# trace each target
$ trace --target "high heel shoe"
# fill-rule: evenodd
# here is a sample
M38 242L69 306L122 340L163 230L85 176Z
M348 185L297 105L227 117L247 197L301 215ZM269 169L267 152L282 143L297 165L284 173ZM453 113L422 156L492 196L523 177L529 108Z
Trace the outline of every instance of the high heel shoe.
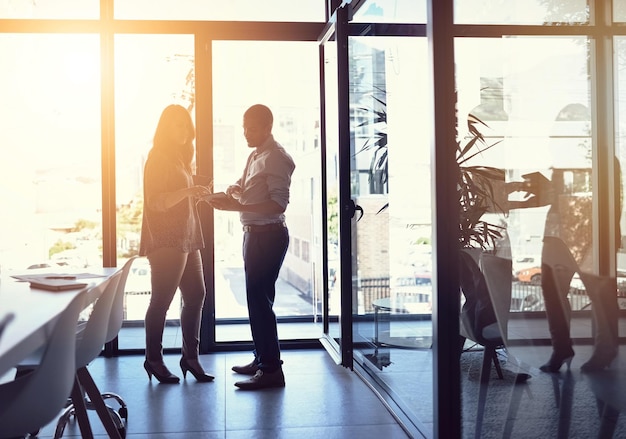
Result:
M197 367L201 370L194 369L189 363L186 358L181 358L180 362L180 366L184 377L186 380L186 374L188 370L198 382L210 382L214 380L214 376L211 375L204 372L204 371L198 361Z
M588 361L584 363L581 367L581 371L585 373L601 371L610 366L613 361L617 356L617 350L612 350L610 351L604 351L594 352Z
M553 352L548 362L538 368L542 371L549 373L557 373L560 369L564 363L567 364L567 368L570 369L572 358L573 360L574 352L571 348L565 352L561 352L553 351Z
M173 374L163 365L164 370L160 373L156 371L154 367L146 360L144 362L144 368L148 375L150 382L153 374L160 383L171 384L179 383L180 380L179 377Z

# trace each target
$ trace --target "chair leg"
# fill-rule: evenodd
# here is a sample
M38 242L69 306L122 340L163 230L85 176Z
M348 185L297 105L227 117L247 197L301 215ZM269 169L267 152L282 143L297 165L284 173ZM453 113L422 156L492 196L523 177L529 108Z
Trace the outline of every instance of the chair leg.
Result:
M504 378L499 359L498 360L496 349L490 349L492 353L491 356L492 354L493 363L497 373L499 379L503 379ZM487 351L485 351L486 355Z
M86 409L84 398L84 394L77 376L76 375L73 389L71 394L73 407L74 407L76 418L78 422L82 438L86 438L88 439L93 438L93 434Z
M110 392L105 392L101 395L103 400L110 399L114 399L118 403L120 407L118 411L119 416L126 421L128 421L128 411L127 406L125 402L122 397L114 393Z
M486 402L487 393L490 376L490 371L492 359L494 358L495 352L495 348L485 347L480 375L479 394L477 408L477 412L475 432L475 438L481 438L482 424Z
M83 367L77 370L79 382L81 383L94 406L98 415L106 430L110 438L122 439L121 435L114 422L108 409L101 396L100 392L86 367Z
M521 384L517 384L513 386L512 394L510 402L504 429L503 438L508 438L512 437L514 423L517 418L519 408L521 403L521 399L524 387L528 384L525 383Z

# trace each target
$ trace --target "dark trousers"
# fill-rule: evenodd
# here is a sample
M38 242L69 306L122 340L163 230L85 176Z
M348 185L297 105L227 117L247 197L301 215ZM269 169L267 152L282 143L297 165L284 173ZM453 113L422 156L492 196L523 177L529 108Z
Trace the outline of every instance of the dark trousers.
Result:
M569 286L559 288L555 281L555 276L560 276L561 285L569 285L574 273L574 272L564 269L557 273L553 273L551 267L543 263L541 269L542 291L552 344L554 351L560 355L564 356L572 351L572 341L570 335L570 330L571 308L568 298L569 290Z
M198 359L200 319L205 297L205 288L200 251L198 250L188 253L172 248L161 248L147 255L151 269L151 297L145 319L146 341L146 357L150 362L162 361L162 339L167 313L177 289L180 288L182 300L180 319L182 338L182 356L189 359Z
M613 356L617 350L618 342L618 328L619 308L617 302L617 289L616 278L582 273L581 277L591 302L594 330L594 356ZM553 349L557 354L566 354L572 350L572 341L570 335L570 328L571 310L568 298L569 287L559 289L554 280L555 278L560 276L561 285L569 285L574 273L563 268L555 275L547 264L542 264L542 289Z
M243 255L245 274L247 303L251 330L255 351L255 357L260 369L271 372L279 368L281 364L276 318L273 308L276 293L275 286L289 243L289 235L286 227L276 230L257 232L245 232L243 239Z

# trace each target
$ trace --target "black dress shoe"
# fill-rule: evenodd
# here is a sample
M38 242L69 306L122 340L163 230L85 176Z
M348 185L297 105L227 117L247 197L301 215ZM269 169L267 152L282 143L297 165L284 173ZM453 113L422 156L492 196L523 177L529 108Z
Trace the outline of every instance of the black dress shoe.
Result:
M255 375L258 370L259 370L257 362L255 358L251 363L241 366L233 366L232 369L235 372L239 374L246 375Z
M259 369L254 376L247 380L236 382L235 385L242 390L257 390L261 389L285 387L285 381L283 372L281 368L280 368L272 372L267 372Z

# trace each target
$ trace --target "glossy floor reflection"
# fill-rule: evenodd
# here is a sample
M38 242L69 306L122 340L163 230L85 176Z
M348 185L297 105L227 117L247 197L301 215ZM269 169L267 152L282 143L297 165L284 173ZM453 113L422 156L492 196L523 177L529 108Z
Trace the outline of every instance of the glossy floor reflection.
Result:
M626 347L621 347L620 355L607 370L595 373L582 373L579 368L589 357L593 349L591 345L574 345L576 354L568 372L565 364L559 373L551 374L542 372L537 368L550 357L551 346L515 347L515 354L526 363L523 370L532 376L526 383L516 384L516 373L520 371L516 362L504 351L497 352L503 369L503 379L498 378L495 369L491 368L486 401L483 409L481 438L603 438L626 438L626 351ZM367 370L387 387L394 389L396 396L402 400L405 411L420 419L425 427L432 432L432 350L401 349L389 347L384 350L386 366L381 369L372 364ZM483 351L476 349L461 354L462 418L462 438L467 439L475 438L475 430L478 413L478 399Z
M389 439L406 438L406 434L380 400L356 374L334 363L324 349L314 350L289 350L283 352L284 368L287 384L285 388L250 392L238 390L233 384L242 377L231 372L231 365L248 363L251 354L239 352L202 355L201 360L207 371L217 376L213 383L198 383L191 377L177 385L167 385L149 381L142 367L143 356L124 356L116 358L98 358L88 367L101 391L110 391L122 395L128 406L129 415L126 438L218 438L222 439L255 438L381 438ZM89 413L94 433L100 437L107 437L94 411ZM169 368L180 376L178 365L179 355L165 358ZM63 437L77 437L81 434L73 421L67 428ZM54 432L54 424L42 428L39 438L51 438Z
M626 410L626 376L624 372L626 364L626 352L622 349L621 356L615 360L609 369L594 373L582 373L579 368L591 355L592 347L588 345L574 345L576 354L569 370L565 364L559 373L543 373L535 366L543 363L550 355L551 347L531 347L514 349L516 356L526 363L524 370L530 373L531 377L526 383L515 384L515 373L519 370L510 357L500 356L504 366L504 379L500 380L492 368L483 419L482 438L510 437L517 438L539 437L546 438L617 438L626 437L626 417L618 415ZM474 428L477 415L477 393L479 384L481 353L466 353L462 359L464 403L464 438L474 437Z

